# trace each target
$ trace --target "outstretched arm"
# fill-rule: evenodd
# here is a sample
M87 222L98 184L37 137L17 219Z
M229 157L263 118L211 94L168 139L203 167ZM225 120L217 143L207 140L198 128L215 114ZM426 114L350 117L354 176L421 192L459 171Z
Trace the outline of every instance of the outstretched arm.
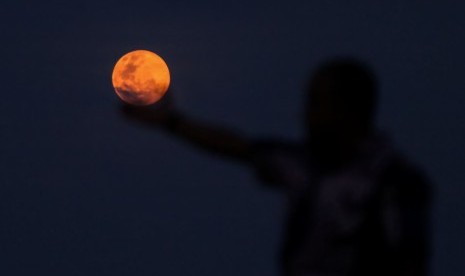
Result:
M169 98L159 103L154 107L140 107L125 105L122 108L122 113L128 118L152 127L158 127L199 147L214 153L230 158L245 162L249 161L251 154L251 143L239 134L223 128L212 126L208 124L199 122L185 116L173 108Z

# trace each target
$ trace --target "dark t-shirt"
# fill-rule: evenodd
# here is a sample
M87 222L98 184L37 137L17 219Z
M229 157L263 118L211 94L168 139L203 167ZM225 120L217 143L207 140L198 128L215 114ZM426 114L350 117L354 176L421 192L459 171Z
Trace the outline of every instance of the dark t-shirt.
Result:
M257 142L255 146L254 163L258 174L265 184L279 189L287 195L289 213L281 255L283 275L302 276L333 275L426 275L428 251L429 186L423 175L390 147L386 140L378 137L373 137L366 140L353 160L335 170L323 170L312 160L305 147L295 144L287 144L275 142Z

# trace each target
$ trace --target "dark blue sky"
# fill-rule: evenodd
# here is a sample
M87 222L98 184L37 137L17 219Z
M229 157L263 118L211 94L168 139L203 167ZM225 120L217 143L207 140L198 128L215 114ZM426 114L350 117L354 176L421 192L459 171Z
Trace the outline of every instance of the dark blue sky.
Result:
M373 66L381 81L380 126L389 132L399 147L428 172L435 184L433 275L464 275L463 253L465 224L465 180L463 169L465 162L465 54L465 4L458 1L222 1L204 0L200 1L99 1L11 1L2 5L0 22L3 96L0 102L1 147L0 153L0 275L7 275L251 275L275 275L275 257L280 239L284 203L281 195L261 188L249 168L208 155L156 130L143 128L125 120L119 112L119 101L111 87L111 71L118 58L130 50L145 49L159 53L169 65L172 76L171 92L179 108L197 118L233 127L252 137L276 136L293 139L300 137L303 88L307 76L318 62L336 55L352 55L366 60Z

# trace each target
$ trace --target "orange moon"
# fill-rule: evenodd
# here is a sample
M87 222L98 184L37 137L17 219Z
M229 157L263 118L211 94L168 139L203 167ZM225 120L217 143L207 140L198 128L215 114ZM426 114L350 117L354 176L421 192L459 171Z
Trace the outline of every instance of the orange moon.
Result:
M112 83L116 93L122 100L130 104L143 106L153 104L162 98L168 89L170 82L170 73L167 65L163 59L155 53L145 50L135 50L124 55L118 60L113 70L112 77Z

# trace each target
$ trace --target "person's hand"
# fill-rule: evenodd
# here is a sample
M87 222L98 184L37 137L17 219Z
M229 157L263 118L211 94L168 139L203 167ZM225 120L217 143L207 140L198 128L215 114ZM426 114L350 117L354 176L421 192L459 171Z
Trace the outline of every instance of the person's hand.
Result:
M170 128L179 117L179 113L175 109L172 98L168 93L161 100L154 104L149 106L137 106L124 103L121 107L121 113L127 118L131 120L137 121L155 126Z

